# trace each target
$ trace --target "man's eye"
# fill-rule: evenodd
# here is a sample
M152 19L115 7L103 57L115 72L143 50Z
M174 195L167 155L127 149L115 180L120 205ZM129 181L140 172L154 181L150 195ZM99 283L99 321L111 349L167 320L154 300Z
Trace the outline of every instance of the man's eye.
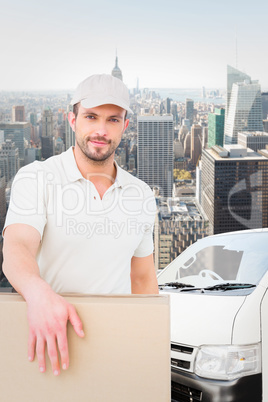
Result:
M113 122L119 122L119 120L115 118L114 118L109 119Z
M95 117L91 115L86 116L87 119L95 119Z

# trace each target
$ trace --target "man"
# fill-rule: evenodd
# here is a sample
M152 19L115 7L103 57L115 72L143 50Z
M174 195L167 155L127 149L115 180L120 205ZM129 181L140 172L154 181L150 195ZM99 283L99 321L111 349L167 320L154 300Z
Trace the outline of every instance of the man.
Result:
M58 156L52 157L43 162L35 162L22 168L14 179L9 210L7 216L4 231L4 260L3 269L10 282L27 302L29 329L28 356L31 362L37 354L40 373L46 371L45 352L46 346L54 374L60 374L60 366L57 346L61 359L62 369L68 369L69 362L66 326L69 319L79 337L84 337L82 323L75 310L59 293L69 292L90 293L158 293L157 284L152 255L153 250L152 233L155 211L155 202L151 191L146 184L124 171L115 164L114 155L123 134L129 123L126 114L130 112L128 90L119 79L104 74L89 77L78 86L72 101L74 112L68 115L69 122L76 135L75 147Z

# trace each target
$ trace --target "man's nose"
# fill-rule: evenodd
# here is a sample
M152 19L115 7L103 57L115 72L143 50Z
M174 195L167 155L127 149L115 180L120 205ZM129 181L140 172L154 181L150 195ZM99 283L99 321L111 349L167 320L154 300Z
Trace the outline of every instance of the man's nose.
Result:
M96 128L96 133L102 136L106 135L107 133L107 125L106 121L100 121L97 127Z

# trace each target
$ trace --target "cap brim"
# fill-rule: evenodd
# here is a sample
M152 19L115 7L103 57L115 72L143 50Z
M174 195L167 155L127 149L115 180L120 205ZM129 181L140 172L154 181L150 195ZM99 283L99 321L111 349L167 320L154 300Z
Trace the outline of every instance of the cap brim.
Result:
M83 107L87 108L91 108L107 104L110 104L118 106L126 110L130 113L133 114L133 112L129 107L128 105L122 102L122 101L112 97L107 97L103 98L95 99L93 100L89 98L83 99L80 102Z

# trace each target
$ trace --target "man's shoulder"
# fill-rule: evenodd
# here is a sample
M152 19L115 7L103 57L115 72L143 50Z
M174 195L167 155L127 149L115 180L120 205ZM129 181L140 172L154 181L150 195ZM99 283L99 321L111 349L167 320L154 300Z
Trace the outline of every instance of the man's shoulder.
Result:
M40 161L37 160L26 165L19 169L18 173L21 174L25 173L43 171L47 172L52 171L55 173L55 169L60 169L60 167L63 167L63 162L67 157L68 159L68 154L69 150L67 150L59 155L55 155L48 158L46 160Z

